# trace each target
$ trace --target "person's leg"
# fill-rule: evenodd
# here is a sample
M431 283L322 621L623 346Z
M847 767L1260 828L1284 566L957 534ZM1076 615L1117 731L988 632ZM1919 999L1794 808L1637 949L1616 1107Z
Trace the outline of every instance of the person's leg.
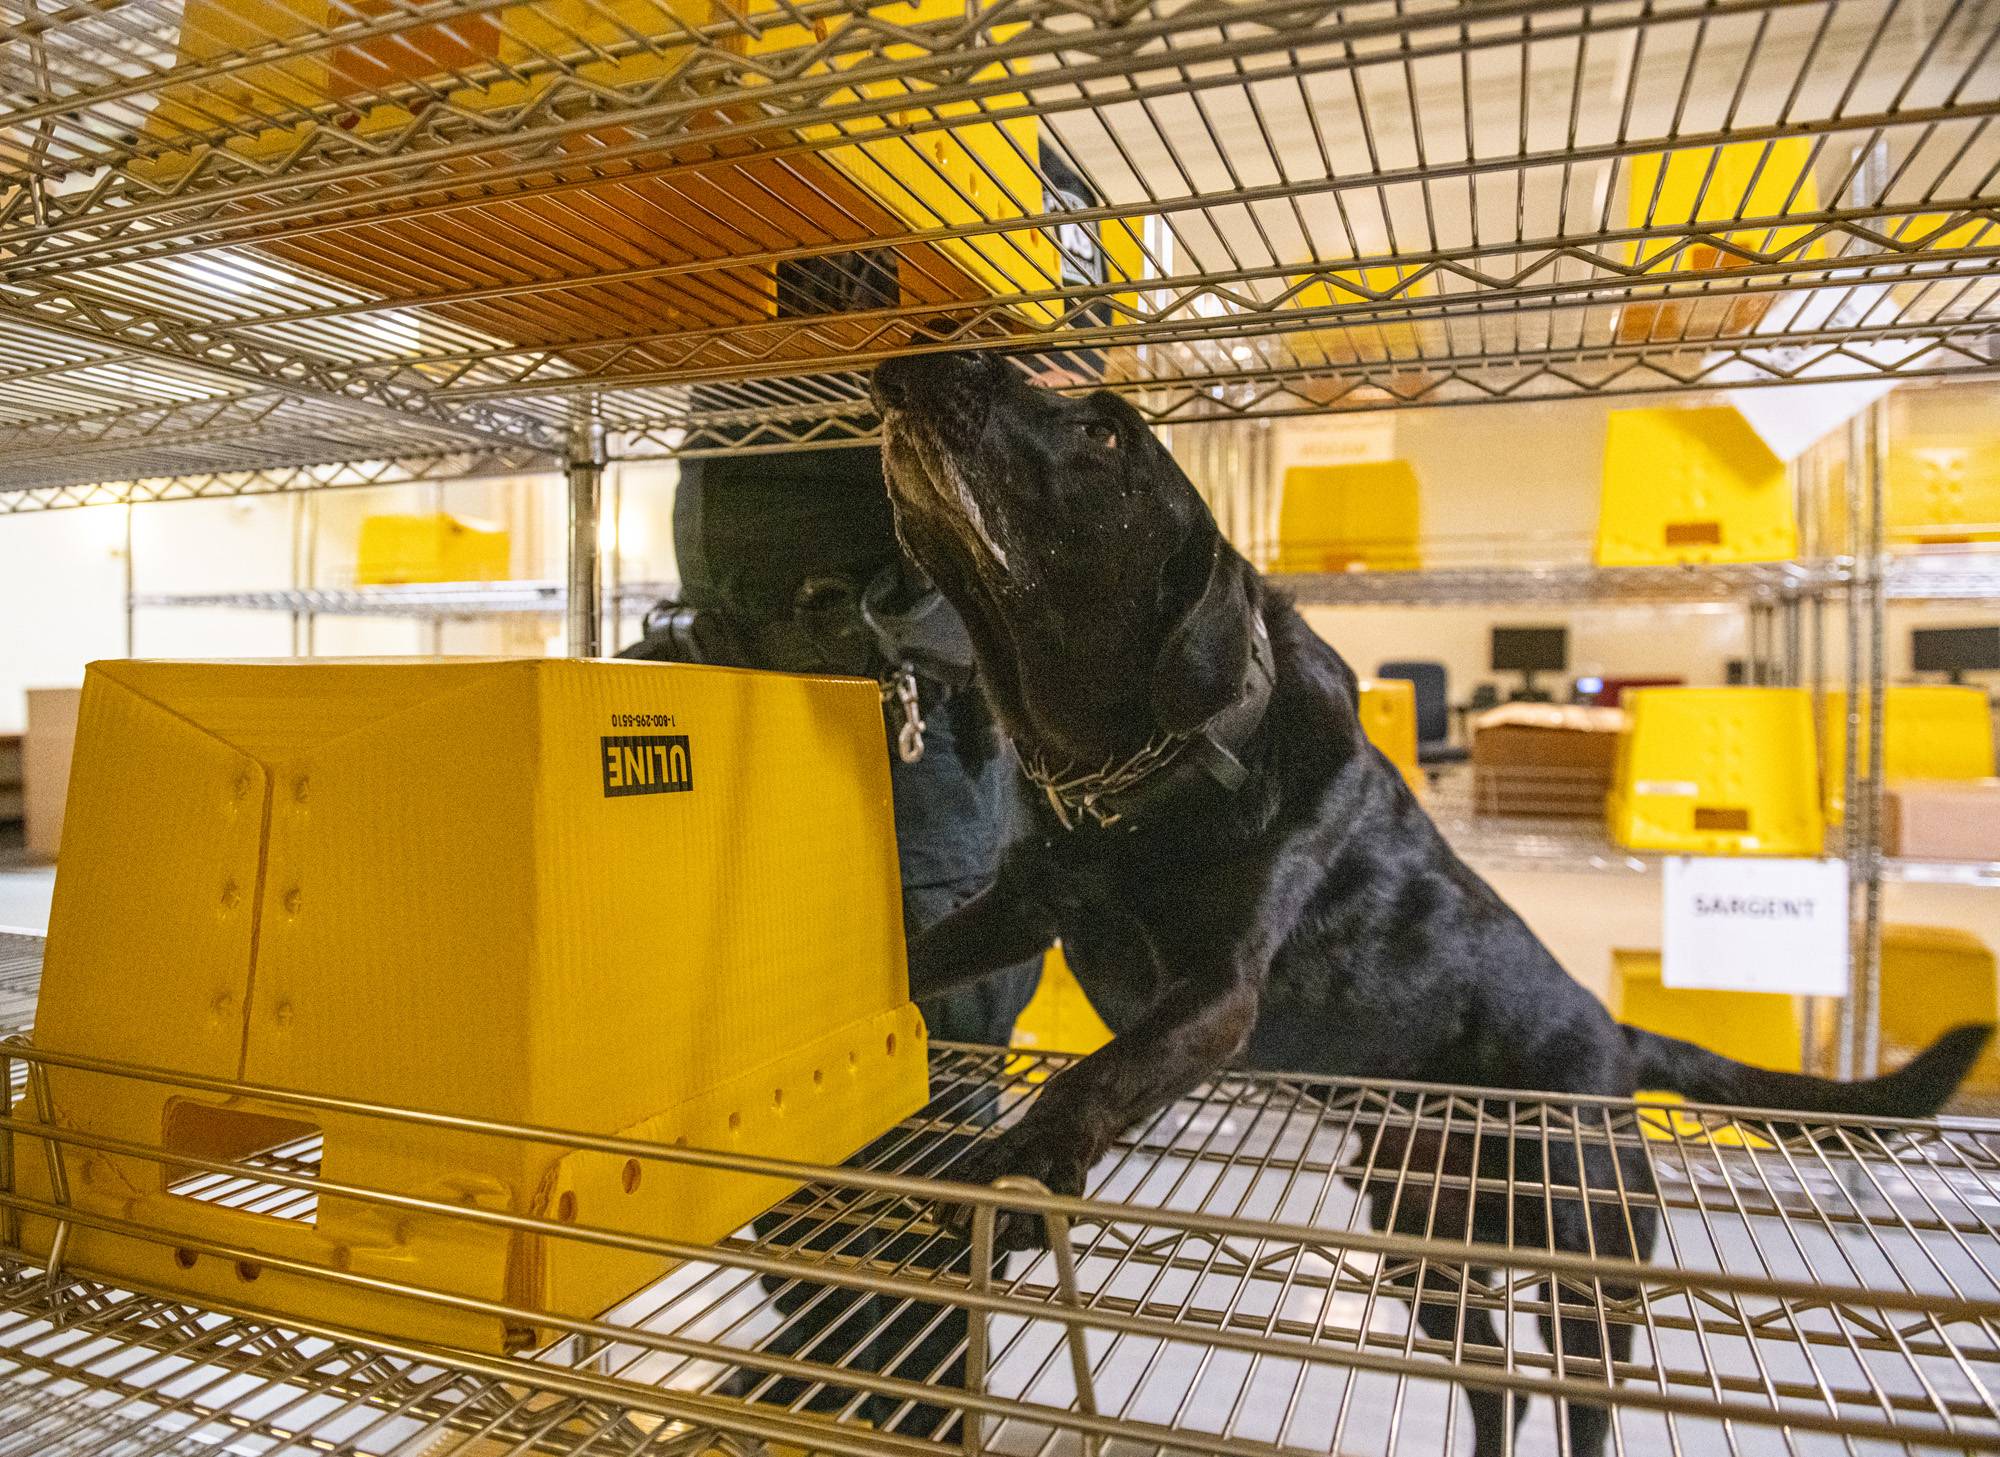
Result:
M878 1331L864 1360L868 1368L925 1385L960 1388L965 1384L966 1313L958 1307L917 1301L884 1301ZM920 1005L932 1040L1006 1046L1019 1012L1032 996L1040 974L1039 960L1017 967L952 996ZM934 1077L926 1119L949 1131L930 1140L920 1161L906 1172L945 1177L994 1118L996 1093L990 1086ZM910 1272L936 1272L962 1278L969 1272L969 1253L954 1238L940 1232L926 1236L913 1234L886 1242L878 1256ZM960 1429L955 1409L934 1403L902 1403L879 1397L869 1404L869 1417L878 1427L937 1441L957 1441ZM906 890L906 922L930 923L983 888L983 881Z
M1019 824L1018 773L1005 751L991 742L982 707L961 702L926 706L926 752L915 765L892 759L906 939L912 939L943 915L983 889L1008 838ZM930 1385L963 1386L966 1315L955 1307L846 1293L810 1282L765 1280L786 1323L763 1347L772 1352ZM967 1270L965 1249L945 1234L919 1234L894 1221L873 1229L772 1213L754 1223L766 1242L860 1258L913 1275ZM953 1131L915 1139L894 1130L855 1156L855 1163L913 1175L944 1175L993 1119L995 1094L989 1086L935 1077L923 1121ZM932 1041L1004 1045L1040 979L1037 959L921 1007ZM864 1403L863 1414L879 1427L947 1441L957 1437L954 1409L930 1403L907 1403L877 1396ZM752 1380L736 1383L739 1392L790 1405L807 1393L801 1382ZM828 1388L814 1394L806 1409L838 1409L854 1398L853 1388Z

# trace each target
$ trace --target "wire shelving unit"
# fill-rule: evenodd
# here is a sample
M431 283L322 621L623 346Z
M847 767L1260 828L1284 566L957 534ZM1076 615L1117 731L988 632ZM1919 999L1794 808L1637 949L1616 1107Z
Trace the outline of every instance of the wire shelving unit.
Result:
M2000 369L2000 15L1980 0L1010 0L868 6L860 0L138 0L62 6L0 6L0 513L563 472L570 504L571 570L560 594L575 652L601 643L598 509L609 462L873 441L865 371L889 352L999 345L1031 367L1079 361L1158 425L1181 427L1341 410L1960 377ZM1467 1425L1449 1383L1508 1388L1535 1398L1528 1441L1553 1444L1551 1395L1613 1397L1631 1450L1996 1450L1995 1136L1986 1127L1843 1124L1806 1137L1721 1115L1232 1074L1130 1135L1082 1205L1018 1198L1075 1234L1073 1275L1041 1258L978 1287L879 1258L881 1232L934 1249L927 1184L987 1127L965 1108L1016 1110L1051 1062L943 1048L937 1078L960 1103L904 1127L876 1170L813 1171L792 1217L856 1232L829 1248L730 1240L601 1328L518 1358L398 1348L9 1263L0 1279L0 1452L420 1454L736 1452L758 1437L852 1455L930 1450L896 1422L863 1426L846 1394L831 1418L728 1396L723 1371L788 1372L819 1393L882 1390L885 1377L775 1355L786 1317L757 1274L965 1311L986 1340L973 1397L915 1379L885 1394L977 1412L970 1441L996 1451L1436 1452ZM1389 1184L1428 1210L1448 1183L1410 1150L1464 1132L1637 1151L1657 1188L1544 1189L1663 1212L1662 1262L1641 1272L1520 1248L1479 1251L1496 1276L1452 1298L1496 1312L1498 1345L1471 1349L1425 1336L1394 1294L1468 1259L1460 1231L1367 1237L1352 1190ZM1700 574L1482 568L1297 582L1317 602L1747 602L1758 613L1838 595L1868 683L1881 685L1883 603L1993 597L2000 580L1981 560L1896 562L1881 536L1879 434L1862 435L1854 549L1842 558ZM1552 1289L1639 1335L1614 1394L1602 1365L1529 1337ZM806 259L869 284L894 268L893 302L827 315L777 307ZM1864 983L1882 875L1933 872L1883 864L1860 782L1848 794ZM472 611L431 594L274 595L274 611ZM286 1208L319 1177L306 1157L233 1174ZM524 612L545 607L544 584L510 584ZM1993 866L1936 871L1989 884Z
M558 464L581 414L603 422L610 457L871 438L862 370L883 352L980 344L1104 350L1108 380L1159 421L1825 379L1910 379L1996 365L2000 70L1988 0L1917 7L1841 0L1505 0L1473 9L1445 0L1011 0L1001 5L873 7L851 0L635 0L622 10L543 0L465 5L135 0L115 11L23 11L0 24L8 58L0 213L0 485L20 504L166 495L161 478L202 477L211 491L309 486L298 468L359 461L401 475ZM900 283L892 305L817 318L774 314L774 281L796 259L846 257L862 246L892 252ZM1693 160L1688 185L1664 183L1668 153ZM1052 181L1052 154L1090 196Z
M991 1259L977 1233L972 1260L935 1219L953 1163L1014 1117L1061 1057L939 1045L933 1051L933 1103L881 1139L863 1167L779 1166L797 1186L763 1226L702 1249L603 1316L504 1356L259 1317L252 1301L206 1305L0 1258L0 1432L12 1448L73 1457L146 1451L286 1454L745 1453L767 1441L855 1457L900 1457L934 1450L1273 1454L1450 1452L1470 1428L1459 1387L1506 1391L1527 1405L1520 1450L1553 1450L1568 1400L1609 1404L1614 1438L1625 1450L1839 1452L1858 1442L1906 1452L2000 1450L1992 1367L2000 1355L2000 1147L1990 1124L1826 1120L1800 1130L1706 1108L1227 1073L1128 1134L1094 1173L1084 1200L1002 1189L988 1197L1043 1221L1059 1252ZM1468 1241L1451 1214L1467 1186L1433 1151L1451 1138L1510 1152L1482 1166L1474 1187L1488 1196L1582 1202L1661 1224L1650 1263ZM874 1330L916 1313L957 1333L937 1362L965 1361L964 1383L924 1370L855 1363L856 1334L795 1337L827 1301ZM277 1158L208 1162L213 1196L278 1220L308 1218L323 1179L315 1146ZM284 1269L284 1258L54 1205L78 1224L174 1242L189 1260ZM770 1170L754 1159L622 1140L615 1151L662 1177L693 1164ZM1490 1335L1442 1339L1417 1326L1406 1300L1418 1292L1491 1321ZM615 1217L527 1218L535 1233L582 1242L618 1236ZM16 1079L100 1075L15 1042ZM342 1185L341 1198L402 1198L405 1211L470 1220L464 1204ZM1393 1234L1370 1229L1355 1190L1394 1196L1405 1213ZM1536 1318L1554 1308L1594 1327L1543 1342ZM593 1148L589 1137L492 1125L492 1134ZM1631 1332L1630 1354L1609 1363L1594 1353L1613 1330ZM1578 1151L1580 1175L1545 1172L1557 1146ZM383 1288L432 1300L420 1268ZM424 1110L375 1110L421 1137ZM145 1070L105 1064L102 1076L147 1077Z

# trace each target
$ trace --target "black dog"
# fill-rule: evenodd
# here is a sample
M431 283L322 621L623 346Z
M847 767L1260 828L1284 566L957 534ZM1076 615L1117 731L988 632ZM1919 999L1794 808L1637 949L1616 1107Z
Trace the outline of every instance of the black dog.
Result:
M912 994L924 997L1034 955L1056 940L1116 1039L1050 1082L1018 1124L991 1144L967 1178L1026 1175L1073 1195L1118 1134L1235 1060L1264 1069L1624 1097L1645 1086L1733 1106L1908 1116L1935 1113L1984 1046L1991 1028L1958 1028L1894 1075L1852 1085L1746 1067L1688 1043L1619 1025L1445 843L1394 769L1362 736L1354 672L1222 538L1208 509L1132 408L1107 392L1074 399L1033 388L997 356L959 354L891 360L873 378L899 532L908 550L966 620L991 702L1048 801L1041 832L1014 846L992 888L922 936L911 952ZM1617 1258L1649 1253L1655 1216L1605 1201L1457 1193L1397 1204L1388 1188L1365 1188L1375 1226L1561 1249ZM1476 1157L1485 1178L1648 1192L1646 1164L1550 1146L1547 1158L1488 1139ZM1428 1269L1421 1289L1401 1289L1433 1339L1500 1348L1490 1312L1459 1297L1464 1272ZM1496 1392L1471 1392L1479 1454L1499 1453L1522 1407ZM1600 1324L1583 1306L1542 1330L1569 1358L1601 1359ZM1608 1421L1603 1407L1570 1405L1571 1450L1601 1451ZM1422 1166L1472 1174L1471 1142L1414 1151ZM1611 1358L1630 1356L1631 1326L1611 1322ZM1003 1237L1027 1244L1033 1225L1014 1220Z

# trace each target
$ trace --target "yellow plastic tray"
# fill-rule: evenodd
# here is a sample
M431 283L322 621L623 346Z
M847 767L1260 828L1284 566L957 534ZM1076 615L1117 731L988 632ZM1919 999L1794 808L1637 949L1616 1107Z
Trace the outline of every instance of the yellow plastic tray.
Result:
M355 581L362 585L503 580L511 575L511 537L506 530L443 513L418 515L380 514L363 518L360 529Z
M1967 686L1935 685L1895 685L1887 688L1884 700L1884 778L1890 782L1911 779L1976 779L1994 776L1996 768L1991 709L1983 689ZM1830 823L1844 818L1847 693L1838 689L1823 695L1821 762L1825 812ZM1864 774L1869 768L1869 756L1864 735L1856 766ZM1868 713L1868 701L1864 695L1861 712Z
M872 684L655 664L445 660L274 664L99 663L87 677L35 1037L48 1048L241 1082L491 1120L836 1163L925 1100L925 1036L904 977L899 883L878 697ZM176 1152L231 1159L319 1134L327 1180L481 1208L708 1243L787 1192L779 1182L335 1113L324 1116L55 1069L50 1080L61 1124ZM78 1207L310 1264L568 1316L594 1315L661 1274L662 1260L328 1196L301 1222L186 1198L156 1161L70 1150L64 1157ZM69 1254L78 1269L384 1333L494 1351L535 1339L497 1318L78 1227ZM26 1192L50 1197L40 1140L19 1139L14 1164ZM25 1246L45 1252L50 1226L28 1219Z
M1825 256L1825 244L1808 225L1772 225L1787 214L1816 212L1820 203L1811 169L1815 143L1804 137L1754 143L1735 143L1634 156L1627 170L1627 224L1633 228L1677 228L1751 218L1770 221L1721 233L1724 248L1712 243L1681 244L1674 238L1647 239L1627 249L1627 258L1650 274L1731 269L1760 261L1755 254L1795 261ZM1617 334L1621 343L1749 334L1769 309L1771 295L1713 299L1636 300L1620 309Z
M382 89L422 82L442 92L449 105L468 112L509 110L533 103L563 73L545 64L527 64L517 78L466 87L458 74L575 53L579 38L604 57L576 68L588 82L624 88L664 80L686 60L688 34L746 13L767 19L781 10L776 0L736 5L708 0L538 0L478 16L454 17L375 44L240 69L215 86L165 87L148 127L160 141L174 142L227 125L234 129L219 145L267 163L291 154L305 139L305 127L271 125L272 108L323 108L325 97L354 96L357 109L341 123L363 141L398 133L416 120L406 107L364 99ZM1031 115L991 123L974 119L990 110L1026 109L1022 93L1003 93L980 102L932 103L925 83L888 79L830 92L822 105L833 108L870 98L877 109L839 124L802 125L798 135L816 141L855 137L736 185L752 208L764 188L776 189L783 204L849 228L835 186L842 178L905 227L923 231L967 229L1040 213L1045 193L1037 170L1042 122ZM326 0L281 7L264 0L189 0L180 59L195 63L263 41L312 35L330 22ZM1051 229L943 237L934 246L990 296L1048 292L1063 283L1064 265ZM1088 223L1108 259L1112 280L1141 278L1145 262L1138 219ZM791 22L712 41L754 57L814 45L813 28ZM964 18L962 0L899 0L871 7L868 15L885 27ZM194 163L192 151L173 151L134 167L155 185L170 183ZM1064 304L1045 301L1019 305L1021 317L1046 325L1062 317ZM908 138L892 134L907 119L949 118L957 124ZM536 235L547 222L518 210L490 224ZM748 81L718 118L750 114L757 88ZM888 59L919 57L921 47L890 45L882 53ZM1137 300L1130 291L1109 294L1102 306L1114 311ZM632 133L608 121L601 140L629 142ZM965 79L988 82L1007 73L998 62ZM776 305L765 269L764 312ZM660 44L657 49L633 47L635 36Z
M1760 854L1817 855L1824 840L1809 692L1800 689L1746 688L1649 688L1626 695L1631 727L1621 740L1607 812L1609 838L1625 848L1699 855Z
M1882 928L1880 1022L1882 1071L1898 1066L1956 1025L2000 1022L2000 986L1996 986L1996 953L1979 936L1961 928L1892 924ZM1968 1076L1968 1085L1984 1089L2000 1088L2000 1056L1990 1044Z
M1045 954L1041 978L1035 994L1018 1018L1012 1040L1015 1045L1040 1051L1088 1054L1111 1040L1111 1033L1088 1000L1057 945Z
M1412 790L1422 796L1426 787L1425 776L1418 760L1418 731L1414 684L1402 679L1362 679L1360 683L1359 717L1366 736L1394 765Z
M1414 468L1404 459L1336 465L1291 466L1284 473L1280 506L1279 545L1274 569L1280 572L1336 572L1352 570L1413 570L1421 567L1421 490Z
M1608 417L1595 559L1599 565L1616 566L1789 560L1798 553L1796 509L1783 464L1733 408L1724 407L1614 410Z
M1775 994L1663 987L1659 951L1614 949L1611 1009L1616 1020L1642 1029L1697 1042L1723 1055L1757 1066L1784 1071L1801 1071L1805 1012L1798 998ZM1638 1099L1659 1109L1640 1114L1642 1132L1654 1141L1707 1142L1723 1147L1769 1147L1768 1142L1737 1125L1680 1111L1685 1098L1669 1092L1643 1091Z

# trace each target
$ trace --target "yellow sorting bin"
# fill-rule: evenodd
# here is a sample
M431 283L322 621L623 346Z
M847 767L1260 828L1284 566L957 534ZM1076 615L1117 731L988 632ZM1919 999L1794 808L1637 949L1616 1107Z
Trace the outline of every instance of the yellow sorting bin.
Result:
M1322 314L1327 324L1294 331L1287 335L1302 364L1316 363L1321 355L1327 364L1392 363L1405 360L1421 365L1413 356L1418 340L1417 326L1409 321L1378 317L1378 313L1434 295L1436 277L1416 267L1381 265L1372 267L1333 269L1320 276L1301 275L1287 281L1293 292L1285 304L1289 309L1335 311ZM1349 322L1338 311L1354 309Z
M1291 466L1284 472L1280 502L1279 545L1273 568L1277 572L1310 573L1362 570L1413 570L1421 567L1421 493L1418 479L1409 461L1399 459L1368 463Z
M1963 1024L2000 1022L2000 987L1996 987L1996 959L1993 950L1978 936L1964 929L1919 925L1888 924L1882 932L1880 1002L1880 1068L1885 1072L1901 1065L1949 1029ZM1969 1075L1967 1085L1985 1089L2000 1088L2000 1054L1990 1044Z
M1617 566L1790 560L1798 551L1797 513L1784 465L1734 408L1721 407L1616 410L1608 416L1595 561L1600 565Z
M1984 690L1968 686L1934 685L1897 685L1888 687L1884 699L1884 778L1890 782L1912 779L1976 779L1994 776L1996 768L1991 709ZM1821 743L1821 770L1826 818L1835 824L1844 817L1845 765L1848 696L1843 689L1824 694ZM1870 762L1864 733L1856 768L1866 773ZM1860 708L1865 717L1870 706L1864 695Z
M1359 719L1369 741L1389 759L1412 790L1421 795L1425 788L1425 777L1418 758L1418 729L1414 685L1406 679L1360 679Z
M1996 420L1990 394L1982 390L1935 389L1914 391L1895 399L1892 411L1885 484L1885 528L1891 539L1930 546L2000 541L2000 420ZM1989 246L1996 235L1988 230Z
M1620 744L1607 811L1607 831L1614 842L1629 849L1703 855L1751 854L1817 855L1824 841L1810 694L1802 689L1744 688L1649 688L1625 695L1631 725Z
M1012 1042L1017 1046L1045 1052L1089 1054L1110 1041L1112 1035L1088 999L1065 960L1059 945L1045 953L1041 977L1033 997L1017 1019Z
M1658 950L1614 949L1610 1010L1619 1022L1689 1041L1736 1060L1780 1071L1801 1070L1806 1009L1798 998L1779 994L1664 987ZM1659 1107L1641 1115L1640 1127L1649 1139L1710 1143L1727 1147L1770 1147L1766 1140L1736 1125L1682 1111L1683 1095L1664 1090L1640 1090L1638 1100Z
M1787 214L1809 214L1818 211L1817 187L1811 168L1816 145L1811 138L1798 137L1639 154L1627 166L1626 219L1631 229L1666 229L1669 234L1627 246L1627 259L1668 283L1676 272L1708 273L1751 265L1766 259L1794 261L1824 257L1825 243L1810 224L1782 224ZM1705 298L1685 292L1671 299L1639 298L1620 307L1617 329L1620 343L1742 335L1752 332L1772 303L1772 294L1728 294ZM1675 233L1691 224L1729 223L1755 219L1762 225L1732 228L1716 242L1685 242Z
M511 575L511 537L504 529L442 513L424 514L381 514L368 516L361 522L355 579L363 585L505 580Z
M732 265L731 255L828 238L866 248L875 238L915 230L933 238L899 250L898 285L906 308L1055 291L1074 279L1053 227L995 233L988 226L1046 211L1038 161L1044 121L1036 116L981 117L1026 109L1024 93L1001 90L981 100L932 101L933 83L887 76L827 91L819 111L872 103L867 114L800 125L792 137L823 146L802 152L780 135L702 145L704 131L754 118L765 77L790 81L846 69L853 56L824 47L832 25L768 0L526 0L474 15L450 15L359 45L233 68L223 78L165 85L146 125L156 148L130 166L149 187L172 187L215 146L271 166L314 140L315 127L271 124L272 110L327 112L329 100L352 106L337 121L364 148L425 123L400 100L416 91L466 117L568 105L549 94L582 85L635 92L665 86L695 58L690 37L705 30L708 45L750 58L745 73L684 129L597 184L476 204L384 233L367 219L321 235L315 248L274 235L257 246L299 267L380 292L367 260L377 248L436 252L459 261L460 285L520 283L522 268L560 280L575 271L549 263L590 246L634 267L712 260L710 272L568 291L556 312L477 301L437 306L439 316L520 345L577 341L579 327L622 338L639 318L662 330L715 328L772 317L778 298L773 267ZM179 33L179 60L192 66L262 43L305 37L352 16L324 0L277 8L259 0L190 0ZM1102 253L1107 284L1144 276L1141 223L1124 218L1082 224ZM962 0L895 0L834 23L878 28L964 21ZM609 115L602 126L563 141L585 167L590 150L641 143L640 130ZM878 320L822 325L850 348L886 347ZM1061 322L1067 304L1047 297L1019 304L1016 316L1030 326ZM706 162L719 150L732 163L681 176L660 164L677 153ZM922 56L922 45L889 43L874 52L881 62ZM1009 63L996 61L950 83L1004 80ZM495 238L519 240L503 267L489 263ZM905 137L906 124L940 118L952 124ZM1122 290L1097 304L1114 313L1137 297ZM362 0L359 13L389 13L388 0ZM643 347L626 355L632 368L654 364Z
M544 1128L836 1164L927 1096L924 1025L906 995L897 862L878 696L872 683L626 662L407 660L260 664L100 663L88 672L34 1041L47 1049L247 1085ZM665 1259L322 1191L313 1213L287 1219L207 1202L158 1160L67 1147L62 1156L78 1213L141 1223L164 1242L76 1224L66 1258L76 1270L370 1332L491 1352L537 1341L536 1313L591 1317L662 1275ZM322 1139L326 1181L440 1204L699 1243L718 1240L788 1191L786 1182L291 1104L274 1099L52 1068L48 1080L60 1126L177 1155L233 1160ZM521 1309L524 1320L280 1268L278 1261ZM18 1134L13 1168L29 1198L52 1198L43 1141ZM25 1219L24 1248L46 1255L51 1223ZM218 1258L198 1241L255 1253Z
M1804 1017L1800 998L1784 994L1667 987L1662 983L1661 956L1658 950L1613 949L1611 1012L1619 1022L1696 1043L1724 1056L1759 1067L1785 1071L1801 1071Z

